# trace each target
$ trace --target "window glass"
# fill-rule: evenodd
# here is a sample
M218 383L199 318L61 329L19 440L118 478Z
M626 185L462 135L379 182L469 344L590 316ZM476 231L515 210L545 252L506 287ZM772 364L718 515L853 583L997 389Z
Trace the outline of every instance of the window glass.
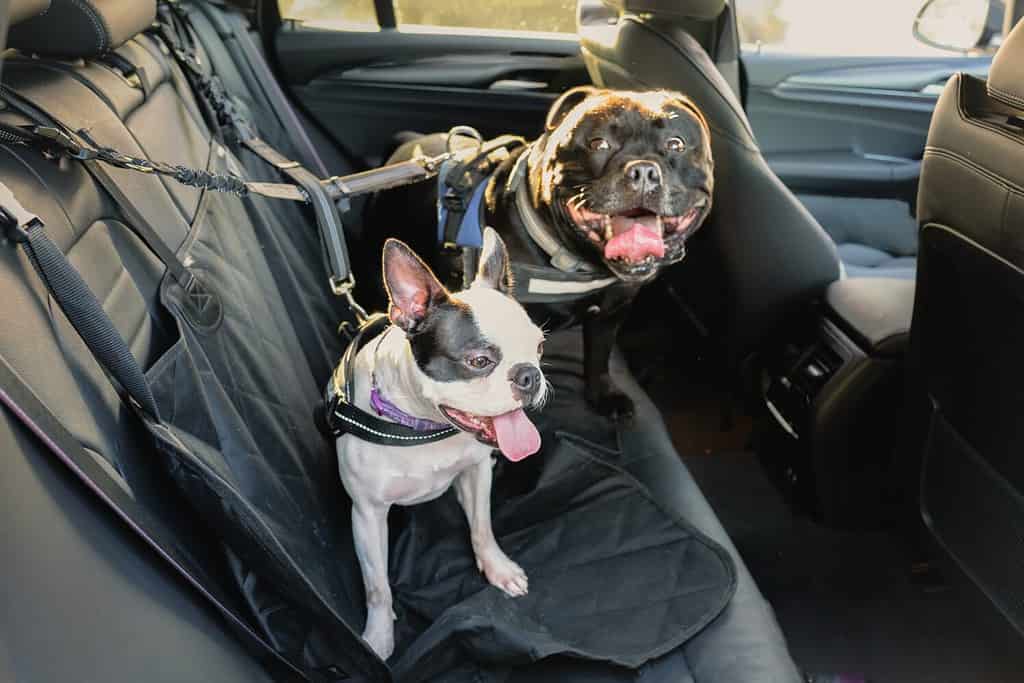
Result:
M541 32L576 33L576 0L394 0L398 23L410 25Z
M299 20L311 26L332 29L377 28L376 14L373 0L278 0L281 18Z
M913 22L924 0L736 0L739 29L745 51L768 51L836 56L954 56L956 53L925 45L913 36Z
M428 30L455 29L470 29L496 31L576 33L576 0L393 0L398 25ZM280 0L281 17L300 20L309 25L327 28L349 28L353 26L377 25L373 0Z

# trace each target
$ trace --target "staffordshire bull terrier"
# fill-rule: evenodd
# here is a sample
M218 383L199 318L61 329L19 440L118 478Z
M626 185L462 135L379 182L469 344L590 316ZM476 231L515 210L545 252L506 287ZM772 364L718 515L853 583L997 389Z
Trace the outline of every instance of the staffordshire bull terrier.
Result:
M708 124L699 109L682 94L665 91L634 92L599 89L587 86L567 91L551 106L542 135L526 148L513 153L487 180L483 221L500 233L509 249L516 274L561 268L563 278L586 276L582 282L532 284L517 282L517 293L535 319L552 329L583 322L586 399L601 414L626 416L632 412L632 402L614 386L609 375L609 359L617 334L640 287L652 281L665 267L684 259L686 240L701 226L712 207L713 165ZM438 255L436 212L426 208L436 203L436 190L424 201L427 185L420 185L404 197L378 203L379 210L404 212L402 217L380 218L394 225L408 225L408 237ZM392 162L420 154L435 155L444 151L446 136L434 135L407 141L391 158ZM437 268L451 268L459 259L434 259ZM533 296L534 291L555 295Z

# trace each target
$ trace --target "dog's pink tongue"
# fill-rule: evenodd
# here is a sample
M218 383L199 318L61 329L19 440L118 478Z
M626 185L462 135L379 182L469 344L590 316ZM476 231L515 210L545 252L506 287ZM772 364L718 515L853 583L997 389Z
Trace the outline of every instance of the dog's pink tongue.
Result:
M647 256L662 258L665 253L664 241L656 230L636 221L629 229L616 235L605 244L604 255L606 259L622 258L632 262L640 262Z
M541 436L536 428L526 415L522 409L518 409L492 418L498 444L500 451L510 460L514 462L519 461L533 454L539 450L541 445Z

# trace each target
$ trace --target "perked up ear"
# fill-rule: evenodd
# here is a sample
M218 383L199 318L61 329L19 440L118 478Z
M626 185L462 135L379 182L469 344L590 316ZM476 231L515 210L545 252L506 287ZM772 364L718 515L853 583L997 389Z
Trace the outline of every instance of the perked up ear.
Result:
M484 227L482 249L476 275L472 285L478 285L494 289L506 294L511 292L513 284L509 258L506 246L496 231L490 227Z
M568 90L564 93L555 101L550 109L546 119L545 126L546 131L550 132L556 128L570 111L588 97L599 90L591 86L578 86Z
M383 280L389 300L388 316L392 323L408 333L415 333L430 314L440 305L449 300L449 293L438 280L427 265L403 242L390 238L385 243L383 250Z

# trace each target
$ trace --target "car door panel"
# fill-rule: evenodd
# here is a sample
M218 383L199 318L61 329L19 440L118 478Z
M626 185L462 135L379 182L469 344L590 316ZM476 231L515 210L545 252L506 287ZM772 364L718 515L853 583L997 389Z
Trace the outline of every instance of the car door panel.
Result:
M745 53L743 59L748 77L747 112L766 159L783 181L798 194L827 230L836 237L862 232L865 215L892 226L894 230L915 232L916 226L910 215L915 198L921 158L935 102L945 80L959 70L984 76L991 61L987 58L925 58L827 57L799 55ZM913 245L912 235L892 237L889 242Z
M440 28L433 30L325 31L285 23L276 36L276 49L282 72L298 100L316 121L355 154L375 164L394 146L395 133L409 130L428 132L448 129L455 125L472 125L488 137L510 132L534 138L539 132L545 113L559 92L587 80L577 41L572 36L474 32Z

